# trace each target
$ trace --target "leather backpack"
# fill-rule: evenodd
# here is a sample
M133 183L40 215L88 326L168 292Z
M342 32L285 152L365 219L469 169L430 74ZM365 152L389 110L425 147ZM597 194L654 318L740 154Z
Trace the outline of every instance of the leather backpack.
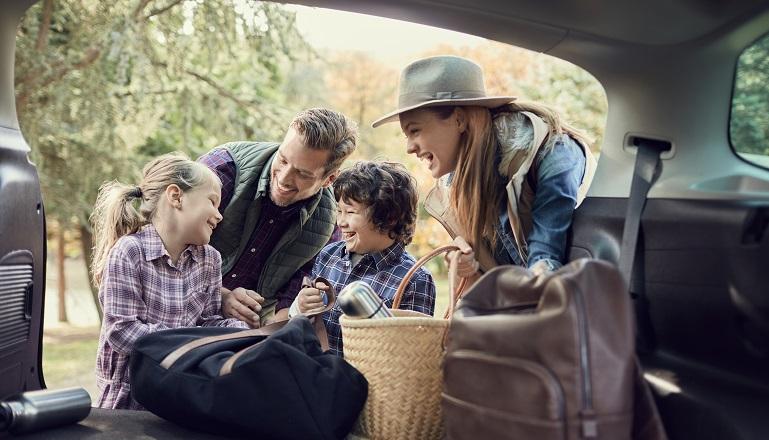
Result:
M664 439L665 435L647 387L640 374L635 354L634 333L635 326L631 302L622 276L614 266L602 261L583 259L573 262L552 273L535 276L525 269L517 266L500 266L486 273L467 292L457 307L449 327L447 352L444 364L444 392L442 399L447 438L522 439Z

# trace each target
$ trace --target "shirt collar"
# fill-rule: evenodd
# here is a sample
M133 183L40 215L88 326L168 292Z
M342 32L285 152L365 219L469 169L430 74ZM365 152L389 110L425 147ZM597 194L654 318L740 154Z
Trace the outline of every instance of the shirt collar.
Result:
M401 256L405 250L405 246L400 242L394 242L391 246L379 252L372 252L367 254L374 262L376 269L380 271L385 269L398 263ZM346 246L342 246L341 251L342 257L348 260L350 259L350 253L347 251Z
M170 258L170 255L165 247L159 234L153 224L150 223L142 228L139 234L141 246L144 248L145 261L152 261L165 256ZM204 256L204 246L189 245L181 252L180 261L185 254L189 253L191 258L196 262L202 261Z

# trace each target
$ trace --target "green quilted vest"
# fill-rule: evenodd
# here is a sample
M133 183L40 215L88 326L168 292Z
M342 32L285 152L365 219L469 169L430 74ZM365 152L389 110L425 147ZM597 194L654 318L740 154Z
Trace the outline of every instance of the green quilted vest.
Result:
M226 148L234 159L236 166L235 187L232 199L223 213L223 219L212 235L210 244L222 253L222 273L225 274L231 270L242 254L258 222L263 198L269 196L270 170L272 161L279 146L279 143L245 142L231 142L215 148ZM307 201L300 211L299 218L290 225L265 262L258 279L258 284L255 290L268 300L291 278L296 271L316 255L328 241L334 229L336 212L336 204L331 188L325 188Z

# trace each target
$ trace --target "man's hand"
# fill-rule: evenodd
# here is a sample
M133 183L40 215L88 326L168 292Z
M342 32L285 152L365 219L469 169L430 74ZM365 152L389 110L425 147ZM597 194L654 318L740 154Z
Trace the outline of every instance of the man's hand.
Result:
M253 290L248 290L241 287L231 290L221 287L222 301L222 311L224 316L228 318L235 318L243 321L253 328L259 328L260 324L259 312L261 311L264 298Z
M325 308L326 304L323 299L324 295L327 299L327 296L321 293L327 291L331 288L322 282L318 282L315 287L304 287L298 294L297 300L300 313L305 315L309 315L318 313Z
M474 252L470 246L464 238L458 235L454 240L454 244L460 248L460 250L447 253L446 258L448 264L453 258L458 258L457 274L461 277L470 277L476 274L479 268L479 263L475 258Z

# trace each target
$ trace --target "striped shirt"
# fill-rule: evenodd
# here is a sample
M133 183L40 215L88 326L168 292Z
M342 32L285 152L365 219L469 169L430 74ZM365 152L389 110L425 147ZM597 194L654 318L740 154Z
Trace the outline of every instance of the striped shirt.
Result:
M395 243L383 251L365 254L354 267L343 241L327 245L319 253L312 271L313 277L325 277L338 294L344 286L354 281L363 281L369 284L372 288L385 303L388 308L392 307L394 296L400 283L406 274L413 266L416 260L406 251L402 243ZM416 271L404 292L400 308L417 311L432 316L434 311L436 294L434 281L430 273L423 267ZM328 335L330 350L340 356L344 353L339 318L342 312L337 303L333 308L323 315Z
M221 256L212 246L187 246L174 266L155 228L151 223L136 233L121 237L111 250L102 277L99 293L99 301L104 314L100 336L96 365L97 385L99 389L98 407L116 409L142 409L140 405L131 398L128 367L130 354L136 340L140 337L159 330L184 327L205 326L219 326L249 328L245 323L236 319L224 319L221 315Z

